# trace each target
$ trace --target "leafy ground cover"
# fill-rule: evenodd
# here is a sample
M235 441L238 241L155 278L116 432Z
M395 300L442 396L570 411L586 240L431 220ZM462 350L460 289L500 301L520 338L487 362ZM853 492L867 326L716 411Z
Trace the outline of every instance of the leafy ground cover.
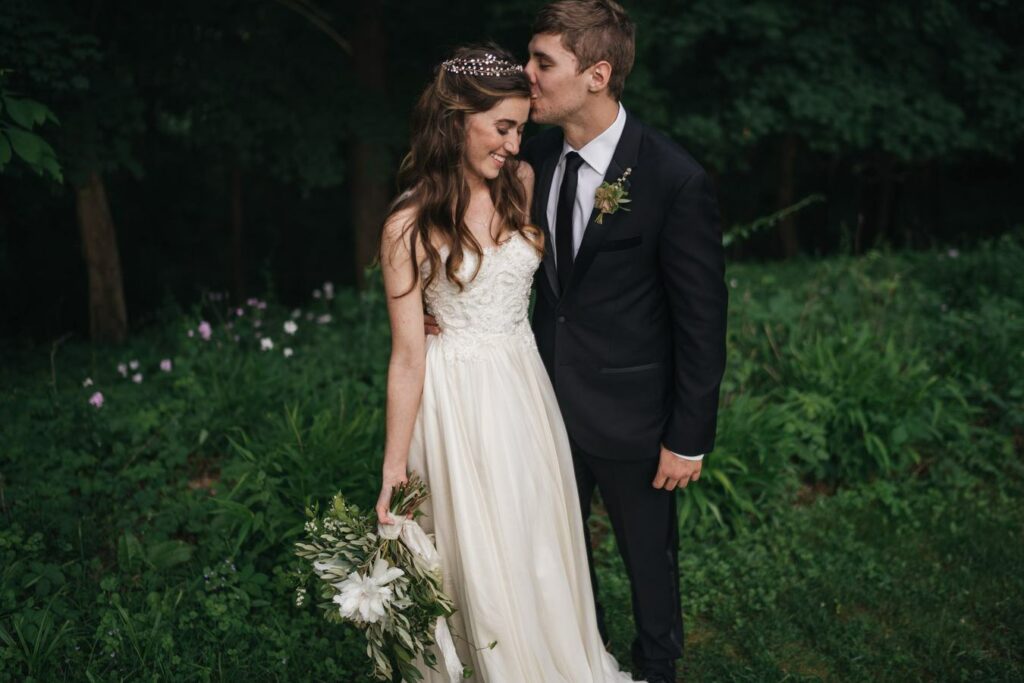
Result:
M950 250L731 267L729 354L716 451L708 457L701 482L681 494L682 578L687 630L685 669L689 680L1021 680L1022 565L1024 409L1024 235L1017 232L965 254ZM377 493L388 339L386 316L379 286L359 294L325 286L300 310L257 299L235 306L211 292L191 311L169 306L124 349L96 348L71 338L46 348L4 348L0 384L0 680L368 680L362 647L352 631L324 623L313 607L296 607L292 544L301 532L305 506L343 489L352 501L369 507ZM627 583L603 520L597 516L603 586L613 616L613 649L625 661L631 630Z

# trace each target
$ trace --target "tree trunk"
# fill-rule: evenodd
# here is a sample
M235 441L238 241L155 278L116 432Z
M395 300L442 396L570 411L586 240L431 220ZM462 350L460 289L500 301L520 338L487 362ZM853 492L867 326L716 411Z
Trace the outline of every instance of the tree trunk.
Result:
M76 209L80 230L84 257L87 265L89 292L90 335L94 342L122 343L127 337L127 318L120 261L114 225L111 217L103 181L97 171L88 174L85 184L76 188Z
M781 156L779 190L777 204L780 209L790 206L794 203L795 189L795 164L798 148L798 140L794 134L789 134L784 138ZM789 259L799 255L799 243L796 230L795 216L791 214L782 220L780 224L780 235L782 242L784 258Z
M351 142L349 154L349 176L354 234L354 265L359 288L365 287L364 270L376 257L379 236L391 191L391 185L388 178L388 160L386 148L376 131L381 122L380 117L387 89L385 64L386 58L386 41L381 26L381 3L377 0L362 3L355 13L354 32L352 36L354 72L360 88L362 110L357 117L357 138Z
M242 183L241 171L237 166L233 166L230 175L230 232L229 259L231 271L232 294L235 302L242 302L246 295L243 253L243 216Z

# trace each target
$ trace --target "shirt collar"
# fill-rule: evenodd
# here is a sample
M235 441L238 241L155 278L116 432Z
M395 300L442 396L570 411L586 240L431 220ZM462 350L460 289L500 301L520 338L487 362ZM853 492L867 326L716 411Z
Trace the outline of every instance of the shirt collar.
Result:
M579 150L574 149L564 139L560 160L560 164L564 159L565 155L572 151L576 151L588 165L602 176L604 176L610 164L624 128L626 119L626 112L620 101L617 117L609 127Z

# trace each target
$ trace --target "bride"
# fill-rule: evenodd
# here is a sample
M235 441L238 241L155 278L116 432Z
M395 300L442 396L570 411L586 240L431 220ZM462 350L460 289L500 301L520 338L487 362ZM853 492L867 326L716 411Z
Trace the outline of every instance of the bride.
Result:
M462 661L474 670L474 680L495 683L599 683L632 680L604 649L598 630L569 442L552 386L540 358L528 320L530 285L543 253L543 234L527 221L533 185L533 170L516 159L530 107L530 84L522 69L504 49L462 48L440 66L413 112L411 149L401 165L399 180L405 191L396 201L382 231L381 260L393 338L387 385L387 418L382 490L376 508L381 523L392 523L387 510L393 488L414 471L428 483L432 496L425 506L424 529L433 533L442 560L444 585L457 607L452 623ZM424 338L424 312L435 316L442 333ZM423 667L427 682L447 680L444 675Z

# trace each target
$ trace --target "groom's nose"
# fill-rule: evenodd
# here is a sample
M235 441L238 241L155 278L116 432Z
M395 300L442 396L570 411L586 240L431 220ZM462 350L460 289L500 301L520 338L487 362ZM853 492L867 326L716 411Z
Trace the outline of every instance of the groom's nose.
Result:
M531 58L524 67L524 73L526 74L531 85L536 85L536 75L533 66L533 61Z

